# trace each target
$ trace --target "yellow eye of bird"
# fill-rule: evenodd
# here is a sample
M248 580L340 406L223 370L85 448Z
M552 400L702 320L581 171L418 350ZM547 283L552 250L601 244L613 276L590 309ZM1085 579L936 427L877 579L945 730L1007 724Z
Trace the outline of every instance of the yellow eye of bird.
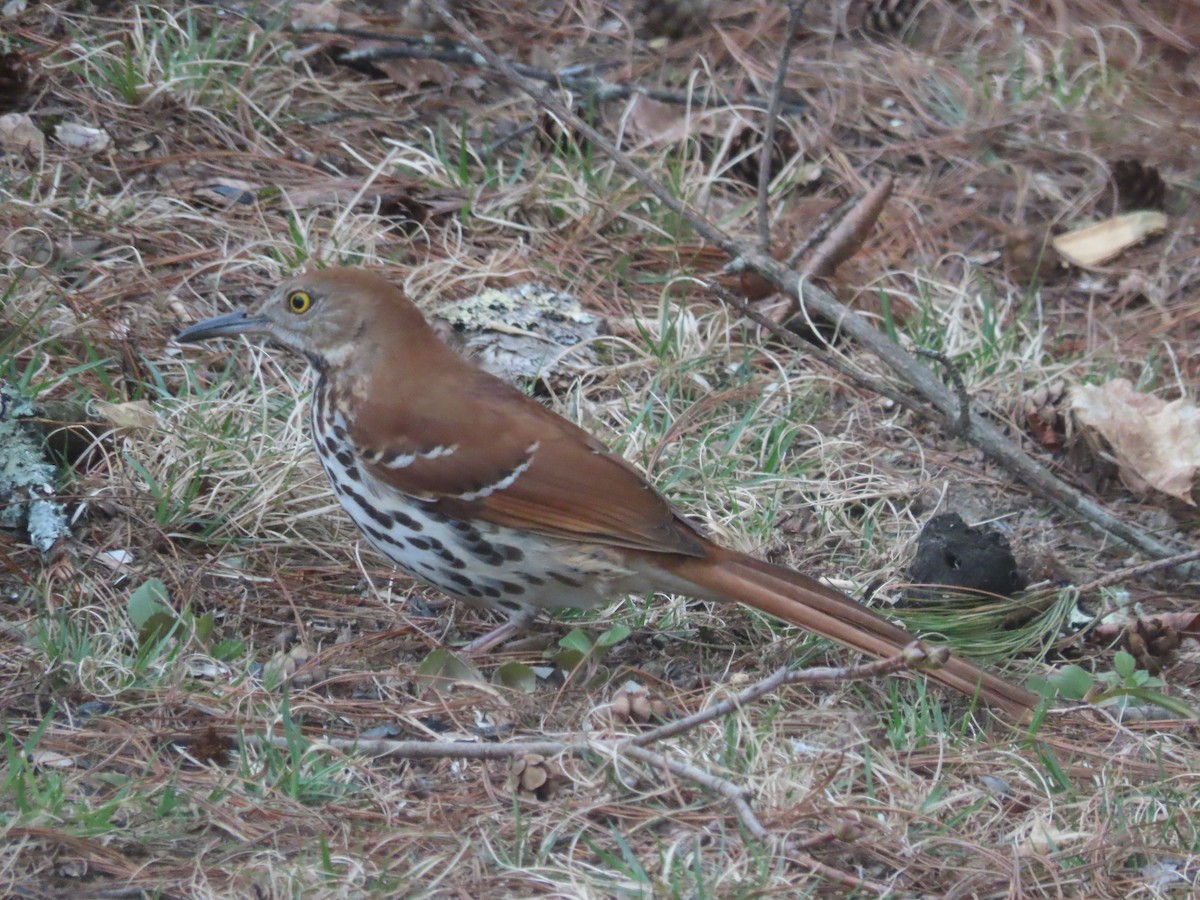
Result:
M310 295L303 291L294 291L288 297L288 303L290 310L294 313L301 314L306 312L311 307L312 303Z

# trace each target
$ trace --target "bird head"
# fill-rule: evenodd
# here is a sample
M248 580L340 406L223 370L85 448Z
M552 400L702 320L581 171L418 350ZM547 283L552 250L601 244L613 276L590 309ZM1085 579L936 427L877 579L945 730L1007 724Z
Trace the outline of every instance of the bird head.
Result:
M264 336L283 347L303 355L320 371L345 369L352 360L366 361L376 349L390 343L393 352L403 349L397 344L406 339L422 340L430 329L417 309L399 288L380 276L366 270L354 268L333 268L297 276L284 282L249 310L241 310L199 322L184 329L176 337L177 342L188 343L241 334Z

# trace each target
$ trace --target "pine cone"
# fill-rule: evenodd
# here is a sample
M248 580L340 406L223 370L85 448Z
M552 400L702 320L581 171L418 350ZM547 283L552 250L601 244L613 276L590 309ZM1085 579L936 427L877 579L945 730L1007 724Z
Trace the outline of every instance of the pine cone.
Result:
M699 33L708 25L711 0L657 0L646 4L643 23L644 30L653 37L662 37L677 40Z
M1137 661L1138 666L1154 675L1158 675L1170 662L1181 641L1179 632L1163 623L1161 619L1154 617L1146 619L1138 619L1126 627L1121 639L1121 644Z
M864 15L863 28L881 34L899 34L911 20L920 0L869 0Z
M730 158L736 158L750 150L748 154L731 167L730 172L752 186L757 186L759 177L763 134L755 127L747 125L731 140L728 153ZM774 141L770 156L770 174L772 178L799 151L799 147L792 133L785 128L776 126Z
M1117 194L1117 212L1124 212L1140 210L1162 210L1165 199L1166 186L1157 168L1144 165L1140 160L1126 159L1112 163L1112 178Z
M652 694L643 687L635 684L630 684L621 689L614 697L610 705L610 712L614 720L627 723L646 724L653 720L665 718L669 711L667 703L656 694Z
M1028 392L1023 399L1023 412L1029 431L1037 442L1051 451L1063 450L1066 441L1067 425L1064 409L1066 393L1066 385L1062 381L1040 386Z

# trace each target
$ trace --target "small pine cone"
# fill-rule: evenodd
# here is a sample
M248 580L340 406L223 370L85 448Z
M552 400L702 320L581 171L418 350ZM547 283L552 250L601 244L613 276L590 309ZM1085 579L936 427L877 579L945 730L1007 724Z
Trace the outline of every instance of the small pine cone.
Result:
M530 753L511 761L509 782L510 788L518 793L528 794L544 801L552 798L562 781L562 774L555 764L542 755Z
M759 177L763 134L755 127L747 125L731 140L728 153L731 159L747 154L731 167L730 172L752 186L757 186ZM770 176L772 177L784 167L790 159L798 153L800 149L792 133L785 128L777 127L774 136L774 143L770 156Z
M23 54L17 51L0 53L0 115L25 109L32 85L32 72Z
M869 0L864 15L863 29L882 34L898 34L903 30L912 18L917 7L921 0Z
M643 23L645 31L653 37L659 37L677 40L699 33L708 25L711 0L657 0L646 4Z
M667 703L658 694L652 694L643 687L633 684L629 684L620 690L610 703L610 714L615 721L639 724L646 724L654 720L664 719L670 711Z
M1067 424L1064 412L1066 393L1066 385L1062 382L1057 382L1047 385L1042 385L1026 393L1022 401L1023 413L1028 429L1038 443L1050 450L1055 451L1063 449L1066 440Z
M1157 168L1145 165L1138 160L1126 159L1115 162L1112 166L1112 178L1117 194L1117 212L1124 212L1140 210L1160 210L1164 206L1166 186Z
M1138 667L1144 669L1154 675L1158 675L1169 662L1181 643L1181 639L1177 630L1166 625L1159 618L1154 617L1146 619L1138 619L1127 627L1122 635L1121 645L1136 659Z

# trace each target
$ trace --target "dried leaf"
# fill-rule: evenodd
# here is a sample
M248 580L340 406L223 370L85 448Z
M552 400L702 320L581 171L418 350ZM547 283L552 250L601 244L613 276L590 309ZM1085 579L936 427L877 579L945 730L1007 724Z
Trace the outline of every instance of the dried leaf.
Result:
M699 133L698 121L694 113L684 106L669 104L643 96L637 96L632 100L625 122L627 134L637 142L643 145L675 144L683 141L690 135Z
M71 122L62 122L55 126L55 136L58 142L68 149L76 150L88 155L100 153L110 148L112 144L112 137L102 129Z
M1073 264L1083 268L1098 267L1111 260L1126 250L1153 235L1165 230L1168 220L1161 212L1142 211L1116 216L1099 223L1069 232L1051 239L1051 244L1060 255Z
M98 400L94 405L96 413L113 426L120 429L141 430L159 430L162 424L160 419L148 401L141 400L121 403L109 403Z
M315 28L329 26L343 28L362 28L367 26L366 20L352 13L344 12L332 3L296 3L291 8L292 17L289 25L296 29Z
M1200 409L1186 400L1165 401L1152 395L1137 392L1127 379L1117 379L1102 385L1078 385L1071 390L1071 408L1077 422L1085 429L1092 429L1106 440L1118 465L1120 477L1129 489L1141 493L1153 488L1194 506L1193 490L1200 467Z
M21 113L10 113L0 117L0 149L6 152L39 155L44 151L45 137L28 115Z
M893 190L893 180L890 176L884 178L877 187L872 188L829 234L820 244L804 266L803 273L813 277L831 277L838 266L859 251L878 219Z

